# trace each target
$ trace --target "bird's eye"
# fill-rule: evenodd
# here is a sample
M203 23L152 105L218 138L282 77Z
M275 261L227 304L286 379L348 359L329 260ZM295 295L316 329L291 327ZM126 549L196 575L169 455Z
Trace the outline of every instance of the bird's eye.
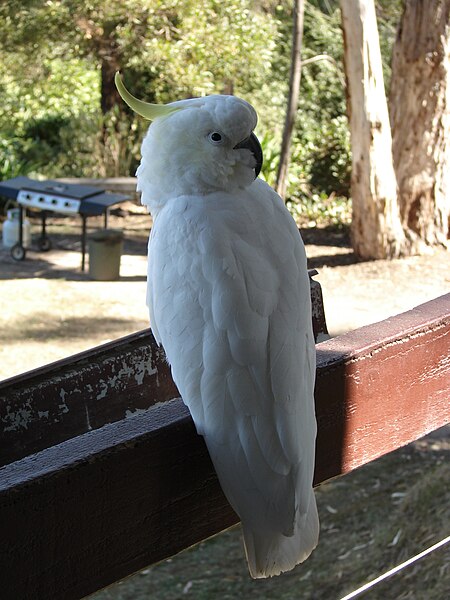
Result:
M209 141L216 145L220 144L223 142L223 138L222 134L216 131L212 132L208 135L208 137Z

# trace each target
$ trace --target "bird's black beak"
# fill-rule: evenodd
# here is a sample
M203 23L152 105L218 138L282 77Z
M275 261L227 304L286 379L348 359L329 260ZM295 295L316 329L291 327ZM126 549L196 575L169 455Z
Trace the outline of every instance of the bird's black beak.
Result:
M261 170L263 162L263 154L261 146L258 139L254 133L251 133L251 135L236 145L233 149L247 149L251 151L256 161L256 164L254 168L255 172L255 179L257 178Z

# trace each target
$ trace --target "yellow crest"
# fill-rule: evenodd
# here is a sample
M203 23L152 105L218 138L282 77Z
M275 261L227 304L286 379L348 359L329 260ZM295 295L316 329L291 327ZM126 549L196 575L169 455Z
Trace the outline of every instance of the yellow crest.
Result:
M124 101L132 110L146 119L153 120L159 117L168 116L168 115L181 109L182 108L169 105L148 103L138 99L131 94L125 87L118 71L115 75L115 84L120 95Z

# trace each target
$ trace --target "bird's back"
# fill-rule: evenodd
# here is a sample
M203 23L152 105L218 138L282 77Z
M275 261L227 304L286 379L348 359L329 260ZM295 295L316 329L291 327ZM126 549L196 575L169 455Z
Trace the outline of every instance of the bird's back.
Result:
M256 180L250 187L232 193L218 192L201 196L181 196L168 201L156 217L149 244L148 299L151 323L156 337L164 346L176 384L190 410L199 433L204 436L225 494L242 521L250 571L253 577L263 577L287 570L308 556L317 543L318 521L312 485L316 428L313 395L315 368L315 350L312 330L309 285L304 248L298 230L279 197L262 180Z

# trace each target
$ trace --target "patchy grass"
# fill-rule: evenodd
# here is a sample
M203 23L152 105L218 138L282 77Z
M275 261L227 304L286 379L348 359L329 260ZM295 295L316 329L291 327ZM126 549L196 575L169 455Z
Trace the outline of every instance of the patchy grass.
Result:
M179 600L185 598L200 600L220 599L299 600L336 600L396 565L435 543L450 533L450 444L448 440L427 438L379 459L346 476L318 487L317 494L321 519L321 537L319 546L308 561L291 572L277 578L252 581L247 574L239 526L227 531L92 596L96 600ZM447 600L450 587L450 547L444 547L362 596L371 600Z

